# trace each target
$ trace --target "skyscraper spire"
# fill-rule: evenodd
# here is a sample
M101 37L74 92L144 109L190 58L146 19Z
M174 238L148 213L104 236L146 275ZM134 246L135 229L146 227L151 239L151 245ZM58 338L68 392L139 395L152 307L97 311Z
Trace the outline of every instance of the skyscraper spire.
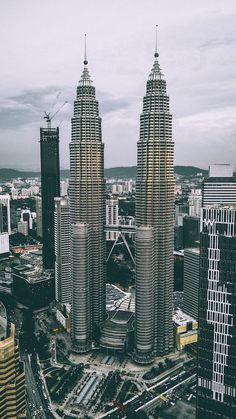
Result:
M84 41L84 65L87 65L88 64L87 55L87 44L86 39L87 35L85 33L84 38L85 36Z
M153 66L151 72L149 76L149 80L151 80L160 79L163 75L161 71L161 69L158 60L159 54L157 50L157 35L158 25L156 25L155 40L155 49L154 56L155 58Z
M84 67L81 78L79 82L80 85L87 86L92 85L92 81L88 70L87 50L87 36L85 33L84 38L84 62L83 60Z
M154 57L157 59L159 56L159 54L157 50L157 33L158 25L156 25L155 40L155 50Z

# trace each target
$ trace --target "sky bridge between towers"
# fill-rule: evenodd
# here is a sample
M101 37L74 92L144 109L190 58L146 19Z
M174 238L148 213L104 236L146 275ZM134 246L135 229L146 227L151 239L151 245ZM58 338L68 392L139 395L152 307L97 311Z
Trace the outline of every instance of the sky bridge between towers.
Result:
M120 243L123 242L127 250L134 265L135 265L135 260L125 236L127 234L132 234L132 235L136 233L136 228L133 224L132 226L128 225L112 225L110 224L105 226L105 232L114 232L118 233L117 236L116 240L115 240L107 257L106 262L108 262L113 252L115 247Z

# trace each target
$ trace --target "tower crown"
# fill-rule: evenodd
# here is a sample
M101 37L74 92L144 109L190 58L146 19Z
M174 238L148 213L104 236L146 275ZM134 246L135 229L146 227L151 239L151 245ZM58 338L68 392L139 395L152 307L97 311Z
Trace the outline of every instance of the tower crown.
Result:
M89 73L87 65L88 65L87 54L87 48L86 35L85 33L84 46L84 62L83 60L84 67L79 83L79 85L86 86L91 86L92 84L92 80Z
M157 31L158 25L156 25L156 30L155 43L155 47L154 58L155 58L153 66L151 72L149 76L149 80L155 80L160 79L162 78L163 74L160 67L158 60L159 54L157 50Z

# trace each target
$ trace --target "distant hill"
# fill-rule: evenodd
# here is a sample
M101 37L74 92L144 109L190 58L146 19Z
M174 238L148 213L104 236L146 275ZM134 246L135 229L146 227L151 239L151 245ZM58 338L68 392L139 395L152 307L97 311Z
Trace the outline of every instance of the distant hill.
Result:
M32 171L23 171L5 168L1 168L0 171L0 180L5 181L20 177L21 178L40 177L40 172ZM110 178L114 177L115 178L132 178L136 177L136 166L130 166L126 167L116 167L105 169L105 177ZM198 168L193 166L175 166L175 173L184 176L194 176L198 173L202 173L205 177L207 174L207 170ZM66 170L61 170L61 178L69 178L69 169Z
M11 169L6 168L2 168L1 170L0 168L0 179L3 181L11 180L11 179L19 177L25 178L33 176L35 177L40 176L40 172L22 171Z
M116 167L105 169L105 177L113 178L111 177L118 178L125 178L123 177L130 178L134 178L136 177L137 167L135 166L129 166L127 167Z
M208 170L207 170L192 166L175 166L174 169L176 174L178 174L184 176L194 176L198 174L198 173L202 173L204 175L202 176L207 176L208 172Z
M41 175L40 171L22 171L13 169L3 168L1 169L0 167L0 180L5 181L10 180L14 178L24 178L22 179L33 177L40 177ZM69 176L69 170L61 170L61 177L64 178L68 178Z
M105 169L105 177L124 178L122 177L132 178L136 177L137 167L135 166L130 166L126 167L116 167L108 169ZM207 170L192 166L175 166L174 169L176 174L178 174L184 176L194 176L199 173L202 173L205 177L208 173L209 172Z

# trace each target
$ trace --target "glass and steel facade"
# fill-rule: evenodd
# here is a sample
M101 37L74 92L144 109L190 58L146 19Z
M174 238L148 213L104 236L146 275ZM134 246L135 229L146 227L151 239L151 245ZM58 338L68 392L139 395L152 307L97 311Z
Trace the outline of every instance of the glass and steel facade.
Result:
M55 198L55 264L55 293L56 301L61 304L71 303L71 293L70 258L70 222L69 203L67 197L63 197L59 198Z
M215 205L219 204L224 205L233 204L231 205L236 205L236 178L232 177L209 177L204 179L202 187L202 195L203 199L202 203L203 207L210 205Z
M77 88L77 94L74 104L74 114L72 118L72 140L70 144L70 176L69 189L70 211L70 220L72 224L78 223L85 223L89 225L88 233L89 237L89 264L90 268L89 279L90 292L84 298L90 298L90 319L92 327L92 331L95 331L100 322L104 320L106 315L105 296L105 234L104 230L106 214L105 199L104 158L104 145L102 142L101 119L99 115L98 104L95 95L95 88L92 84L87 65L87 60L85 60L83 73ZM82 306L73 306L72 302L73 319L72 320L72 337L73 335L73 329L76 316L86 316ZM72 267L72 294L75 288L77 277L74 273Z
M199 332L198 355L197 419L213 418L232 419L236 417L236 208L224 207L210 207L202 209L200 248L200 277L199 300Z
M136 263L135 284L136 282L135 293L135 345L134 360L139 363L143 364L147 364L153 361L154 357L154 330L153 326L154 322L154 278L153 274L154 262L154 245L153 228L148 226L141 226L136 229L135 245Z
M158 62L158 54L155 52L155 61L147 82L146 91L143 101L143 111L140 118L140 138L138 142L137 178L136 185L136 226L148 225L153 227L154 247L154 267L153 271L154 293L153 309L154 313L154 351L156 355L166 355L173 349L173 324L172 320L173 306L173 271L174 263L173 259L174 241L174 142L172 138L172 117L169 107L169 97L166 90L166 84ZM142 299L139 304L143 304Z
M200 253L199 249L196 248L184 249L184 270L183 293L183 311L187 314L192 317L196 320L198 319L198 304L199 282L199 267Z
M11 234L11 230L10 209L10 195L6 194L0 194L0 255L9 253L9 235Z
M54 239L54 198L60 196L60 178L59 155L59 128L40 128L40 140L41 162L41 184L42 206L42 219L43 241L43 267L46 269L54 269L55 262Z
M91 281L90 244L89 225L85 223L76 223L72 225L72 247L71 256L73 280L72 307L72 325L71 334L74 350L79 353L85 353L91 349L92 336L91 323L92 319L91 314L91 302L92 304L91 294L92 286Z

